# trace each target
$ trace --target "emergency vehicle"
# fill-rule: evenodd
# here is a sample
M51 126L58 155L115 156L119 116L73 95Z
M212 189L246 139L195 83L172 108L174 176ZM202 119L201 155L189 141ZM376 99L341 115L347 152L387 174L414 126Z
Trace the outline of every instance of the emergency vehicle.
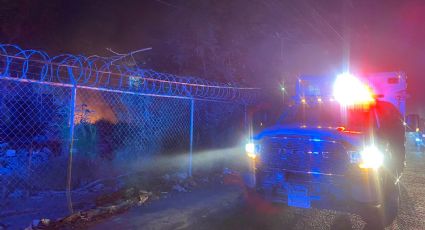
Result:
M360 214L367 222L373 222L383 226L389 225L396 217L399 205L399 180L405 164L405 129L404 125L406 90L407 86L405 74L397 72L390 72L358 76L346 73L333 77L301 76L298 80L293 106L284 112L276 124L263 130L246 144L245 151L252 164L251 175L253 179L249 187L269 201L281 203L300 208L309 208L314 207L350 211Z

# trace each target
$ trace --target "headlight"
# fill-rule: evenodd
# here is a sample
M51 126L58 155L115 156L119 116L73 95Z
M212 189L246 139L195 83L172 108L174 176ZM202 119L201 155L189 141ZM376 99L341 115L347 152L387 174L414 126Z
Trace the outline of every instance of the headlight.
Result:
M256 158L259 152L259 150L258 145L256 145L253 143L247 143L245 146L245 150L248 157L254 159Z
M382 152L375 146L368 146L370 147L366 147L362 152L360 152L361 161L359 165L360 168L369 168L376 169L382 166L382 165L384 161L384 156Z
M359 164L357 165L361 168L369 168L376 169L382 166L384 160L384 156L380 150L375 146L371 146L364 148L364 150L359 152L357 151L352 151L348 152L350 157L350 162L354 164Z

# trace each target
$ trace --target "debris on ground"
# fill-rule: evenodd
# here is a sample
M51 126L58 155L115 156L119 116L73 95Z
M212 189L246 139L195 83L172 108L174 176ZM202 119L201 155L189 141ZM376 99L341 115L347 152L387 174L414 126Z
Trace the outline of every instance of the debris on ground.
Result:
M171 188L175 191L180 192L187 192L187 190L185 188L178 184L175 185Z
M171 178L169 174L164 174L166 175L162 176L162 179L166 181L169 181Z
M4 224L0 223L0 230L6 230L8 226Z
M224 175L233 174L233 170L232 170L228 168L224 168L223 171L223 173Z
M74 203L73 205L76 212L71 215L62 218L46 219L39 219L33 220L27 230L38 229L65 229L84 228L92 223L125 211L133 207L142 205L149 201L156 200L172 196L172 192L188 192L197 187L204 186L211 183L222 183L223 176L233 171L228 169L223 171L219 170L213 173L200 173L190 177L187 173L183 172L170 173L166 174L149 174L143 173L122 175L114 178L105 179L101 179L92 182L83 187L76 190L73 192L85 194L91 194L92 200L79 200L79 203ZM0 224L0 230L2 230L2 226ZM148 188L149 192L144 189Z
M186 180L188 177L187 173L183 172L179 172L175 174L176 177L181 180Z
M147 201L151 193L143 190L136 191L133 187L128 189L119 191L112 194L103 196L96 201L99 205L98 207L85 211L77 212L69 216L54 221L47 219L33 220L30 226L26 228L26 230L47 229L62 229L68 227L76 227L83 226L90 222L105 218L125 211L132 207L141 205ZM99 206L103 204L109 204L104 206Z

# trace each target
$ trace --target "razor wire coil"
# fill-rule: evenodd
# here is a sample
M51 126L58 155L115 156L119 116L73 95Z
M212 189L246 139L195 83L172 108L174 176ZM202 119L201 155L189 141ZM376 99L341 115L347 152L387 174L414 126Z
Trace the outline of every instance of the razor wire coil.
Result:
M8 78L75 85L78 86L100 88L147 94L152 95L199 99L204 100L227 101L235 102L245 104L249 104L253 102L257 96L259 91L257 88L247 88L231 86L226 84L193 77L185 77L141 68L115 64L110 59L94 55L88 57L79 55L63 54L51 57L46 52L35 50L25 50L16 45L0 44L0 78Z

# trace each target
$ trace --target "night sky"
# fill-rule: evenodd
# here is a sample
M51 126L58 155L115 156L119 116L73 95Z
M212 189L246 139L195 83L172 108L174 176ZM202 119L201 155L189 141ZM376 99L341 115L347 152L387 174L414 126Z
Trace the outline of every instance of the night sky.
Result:
M342 71L347 61L352 72L401 71L407 72L410 96L408 106L409 112L420 112L425 116L425 80L423 74L425 70L425 1L372 0L287 0L236 0L230 1L196 0L142 0L138 1L122 0L76 0L72 1L50 0L0 0L0 42L17 44L25 48L41 49L53 54L64 53L111 55L106 47L122 53L151 46L152 50L137 56L141 66L171 73L196 76L213 80L240 83L244 85L271 88L285 80L289 85L299 74L334 74Z

